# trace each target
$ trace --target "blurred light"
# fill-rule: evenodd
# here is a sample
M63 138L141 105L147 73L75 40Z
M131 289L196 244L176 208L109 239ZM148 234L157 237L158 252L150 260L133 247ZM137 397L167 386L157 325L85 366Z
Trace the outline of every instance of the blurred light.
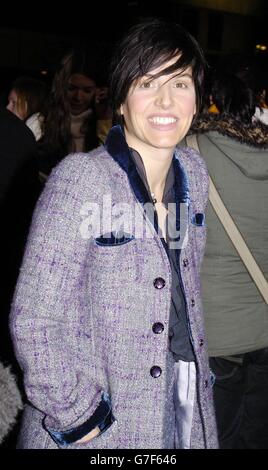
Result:
M46 70L41 70L40 74L41 73L43 75L47 75L48 73L48 71Z
M256 49L262 51L266 51L267 49L267 45L261 44L257 44L256 47Z

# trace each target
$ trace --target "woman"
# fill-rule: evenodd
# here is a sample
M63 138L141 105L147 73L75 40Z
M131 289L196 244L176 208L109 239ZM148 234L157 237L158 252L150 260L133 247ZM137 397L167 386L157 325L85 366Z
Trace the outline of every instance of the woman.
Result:
M30 404L25 411L19 446L27 448L213 448L217 446L211 388L199 286L199 271L205 240L204 211L206 205L208 185L206 169L199 155L189 148L176 152L176 145L186 134L199 105L204 71L204 60L200 48L192 37L177 25L159 20L148 20L133 27L119 45L112 64L110 88L114 112L120 123L112 128L104 146L88 154L70 156L55 169L38 204L13 305L11 325L17 355L25 374L25 385ZM164 222L168 210L167 230Z
M268 407L267 403L268 385L268 308L258 289L225 231L225 230L210 204L207 213L208 236L205 256L201 275L206 325L209 344L210 361L211 367L216 376L214 390L216 413L221 448L268 448ZM266 279L268 278L268 258L267 254L268 230L267 214L268 196L268 127L258 120L252 120L256 105L254 91L234 75L220 73L212 82L212 95L219 112L217 115L202 114L192 127L196 134L200 152L204 156L211 177L223 201Z
M70 53L64 56L55 74L43 124L43 136L39 143L39 165L41 173L47 177L52 169L63 157L72 152L84 152L96 148L107 134L112 124L110 111L107 98L107 87L102 86L105 79L105 73L95 52L88 48L74 48Z

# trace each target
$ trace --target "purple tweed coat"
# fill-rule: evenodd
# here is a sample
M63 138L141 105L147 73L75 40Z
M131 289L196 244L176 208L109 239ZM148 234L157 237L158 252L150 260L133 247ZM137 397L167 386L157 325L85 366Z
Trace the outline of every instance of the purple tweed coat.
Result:
M162 449L174 448L173 359L168 347L168 329L171 295L171 269L167 255L159 237L151 223L144 215L142 203L146 203L146 193L139 177L120 128L116 126L110 132L105 146L86 154L69 155L58 165L49 179L36 207L12 307L10 325L17 357L24 372L25 388L29 403L25 408L18 448L55 448L59 447L97 449L133 448ZM201 157L190 148L177 149L173 159L177 201L189 203L188 243L181 251L179 263L186 300L189 329L196 357L197 386L190 448L217 448L217 440L210 375L200 293L199 271L205 245L205 226L197 222L205 209L208 193L207 171ZM87 237L91 221L96 225L105 197L111 200L112 208L125 201L133 208L137 206L144 219L149 236L143 238L128 236L122 244L102 244L102 223L99 232ZM86 444L56 444L47 430L59 434L80 428L88 421L100 404L103 392L109 394L115 421L106 431ZM162 334L153 334L152 325L160 321L165 327ZM157 378L152 377L149 370L156 365L161 368L162 374ZM157 277L165 280L164 288L156 289L154 281ZM108 217L102 214L102 222Z

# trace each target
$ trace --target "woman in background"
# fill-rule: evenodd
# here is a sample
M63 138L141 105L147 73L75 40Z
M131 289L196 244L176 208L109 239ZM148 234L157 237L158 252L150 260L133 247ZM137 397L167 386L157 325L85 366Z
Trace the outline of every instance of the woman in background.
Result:
M103 142L112 124L111 114L107 98L108 90L106 86L102 86L105 82L103 66L100 62L101 57L96 57L96 53L87 48L78 48L73 50L63 58L61 63L55 74L49 99L48 106L43 125L44 131L43 137L39 143L39 157L40 171L47 176L53 167L68 153L89 151L95 148Z

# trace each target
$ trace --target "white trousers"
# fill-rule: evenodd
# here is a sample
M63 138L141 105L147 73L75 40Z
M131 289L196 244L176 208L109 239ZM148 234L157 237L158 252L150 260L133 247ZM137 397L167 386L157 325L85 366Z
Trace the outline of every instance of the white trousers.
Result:
M194 362L185 362L181 360L175 363L174 370L175 377L174 386L174 400L176 424L175 439L175 449L189 449L190 447L191 431L192 427L194 403L196 387L196 368Z

